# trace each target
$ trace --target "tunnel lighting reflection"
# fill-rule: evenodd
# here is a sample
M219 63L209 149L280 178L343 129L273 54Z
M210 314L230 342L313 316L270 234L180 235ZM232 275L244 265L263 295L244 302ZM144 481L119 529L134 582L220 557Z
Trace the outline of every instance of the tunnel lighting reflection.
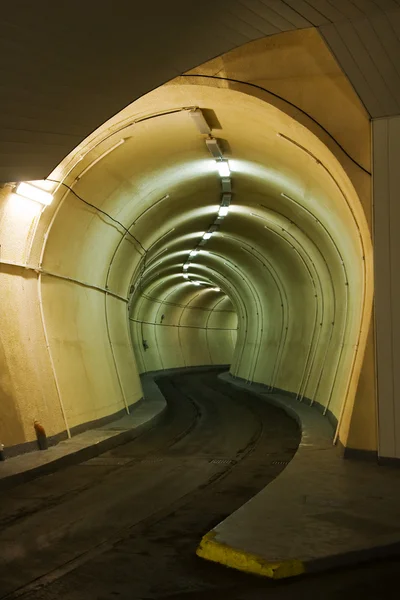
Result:
M220 176L223 178L229 177L230 175L230 171L229 164L227 160L219 160L215 162Z
M189 275L187 274L183 274L183 278L186 279L188 279Z
M212 232L207 232L203 235L203 239L206 240L210 239L212 235Z
M194 250L190 252L189 255L191 257L195 257L198 253L198 251L196 250Z
M227 206L221 206L219 210L218 215L220 217L224 217L228 215L229 211L229 207Z
M184 264L183 267L184 270L188 270L188 269L190 265L188 264Z
M200 282L195 281L191 283L193 283L193 285L200 286Z
M214 287L216 288L211 288L212 291L219 292L221 291L219 287Z
M39 203L43 205L50 205L54 199L52 194L29 183L21 182L16 189L16 193L20 196L24 197Z

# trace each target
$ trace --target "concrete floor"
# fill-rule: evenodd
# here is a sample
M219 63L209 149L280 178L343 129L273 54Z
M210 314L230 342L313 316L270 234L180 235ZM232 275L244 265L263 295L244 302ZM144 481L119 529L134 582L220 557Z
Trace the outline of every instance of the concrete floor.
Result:
M168 376L159 383L170 407L156 428L145 432L133 441L86 462L17 487L2 496L0 510L0 598L54 599L78 600L119 598L124 599L219 599L227 597L238 600L309 598L310 594L326 598L398 598L398 562L387 562L305 578L276 582L245 575L202 560L194 555L201 536L234 511L277 476L284 467L281 463L291 459L300 440L300 433L295 423L280 410L261 401L245 390L239 390L218 379L215 372Z

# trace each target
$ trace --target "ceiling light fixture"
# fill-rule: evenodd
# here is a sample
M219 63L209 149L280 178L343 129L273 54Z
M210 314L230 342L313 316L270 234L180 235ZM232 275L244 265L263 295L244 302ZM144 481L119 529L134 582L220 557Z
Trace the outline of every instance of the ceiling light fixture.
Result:
M226 193L227 192L231 192L232 187L231 180L229 177L227 178L222 178L221 182L222 186L222 192Z
M212 235L212 232L207 232L203 235L203 239L206 240L210 239Z
M216 288L212 288L212 291L220 292L221 291L219 287L214 287Z
M228 214L232 196L230 193L226 193L222 195L221 204L218 214L219 217L224 217Z
M186 264L183 265L183 270L188 270L190 265L186 263Z
M197 107L197 108L190 110L189 114L193 121L196 127L201 134L207 134L207 135L211 134L211 129L207 122L201 109Z
M217 159L216 164L219 174L222 178L225 178L230 176L230 171L229 164L228 160L222 159L223 160L218 160Z
M35 185L26 182L22 182L17 185L16 191L17 195L21 196L28 199L38 202L43 205L50 205L53 200L53 195L47 191L41 189Z
M221 148L218 143L218 140L211 136L210 136L205 140L208 149L211 155L216 159L222 159L223 155L222 149Z
M189 257L195 257L198 253L198 251L197 250L193 250L189 253Z

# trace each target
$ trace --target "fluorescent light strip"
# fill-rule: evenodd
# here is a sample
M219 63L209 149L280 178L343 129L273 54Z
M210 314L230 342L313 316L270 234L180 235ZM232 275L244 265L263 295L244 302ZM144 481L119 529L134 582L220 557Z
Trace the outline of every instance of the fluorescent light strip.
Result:
M53 195L46 191L26 182L22 182L17 185L16 191L17 195L21 196L21 197L35 201L43 205L50 205L53 200Z
M223 178L229 177L230 175L230 170L228 160L219 160L215 162L220 176Z
M229 206L221 206L219 209L218 216L220 217L224 217L228 215L229 211Z

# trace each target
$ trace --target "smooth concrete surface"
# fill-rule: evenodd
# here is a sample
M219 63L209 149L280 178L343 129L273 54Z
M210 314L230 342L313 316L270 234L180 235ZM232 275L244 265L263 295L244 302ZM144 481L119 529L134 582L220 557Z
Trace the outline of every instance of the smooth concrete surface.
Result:
M246 557L255 558L256 566L270 566L269 577L282 577L347 565L400 553L400 524L399 520L400 469L341 459L339 449L332 445L332 430L327 419L303 403L277 394L268 394L263 386L247 384L236 380L225 372L219 377L238 388L252 391L265 400L282 408L301 424L302 438L299 448L293 459L279 477L237 511L219 524L204 538L199 550L199 555L212 560L213 552L225 565L240 568L240 562L234 558L239 555L246 567Z
M103 427L89 430L62 442L43 451L38 450L10 458L0 464L0 490L4 490L33 479L56 471L61 468L87 460L120 445L132 440L143 431L146 427L155 425L162 416L166 408L166 402L158 387L155 383L151 375L142 375L141 380L145 397L130 414L114 421Z
M229 298L211 290L206 290L205 295L200 289L196 295L190 294L188 299L183 303L174 302L172 298L178 296L174 287L166 297L155 298L140 291L132 303L130 322L133 346L140 373L186 366L231 364L237 333L237 314ZM146 340L147 347L145 350L142 341Z

